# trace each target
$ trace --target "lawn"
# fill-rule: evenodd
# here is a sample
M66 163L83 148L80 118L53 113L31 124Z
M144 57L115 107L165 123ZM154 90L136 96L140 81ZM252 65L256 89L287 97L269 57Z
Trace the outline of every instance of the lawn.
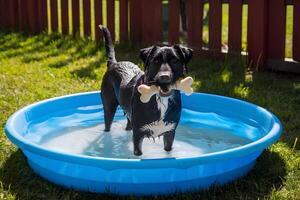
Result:
M0 32L0 160L0 199L118 199L133 199L133 197L121 197L110 195L104 195L80 192L63 188L50 183L35 175L26 163L26 159L20 150L6 139L3 128L8 117L17 110L26 105L43 99L72 93L95 90L99 89L103 74L106 69L106 61L103 46L87 39L77 38L55 34L48 35L43 34L30 37L22 34ZM222 61L194 58L189 65L190 73L196 80L193 86L196 91L212 93L229 96L249 101L264 107L277 115L283 123L284 132L279 141L264 152L257 162L254 168L247 176L221 187L217 186L205 191L176 194L166 198L170 199L277 199L300 199L300 147L299 143L300 127L300 77L296 75L270 72L264 72L256 73L248 71L244 61L239 59ZM117 45L116 49L118 60L129 60L142 66L138 54L139 47ZM167 197L159 197L144 198L147 199L162 199Z

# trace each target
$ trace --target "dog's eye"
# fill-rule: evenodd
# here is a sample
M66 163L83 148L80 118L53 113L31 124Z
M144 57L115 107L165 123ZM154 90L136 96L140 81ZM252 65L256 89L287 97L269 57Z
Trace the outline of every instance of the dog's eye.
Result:
M161 61L157 58L154 58L153 62L156 64L157 64Z
M171 64L175 64L179 61L175 58L172 58L170 61Z

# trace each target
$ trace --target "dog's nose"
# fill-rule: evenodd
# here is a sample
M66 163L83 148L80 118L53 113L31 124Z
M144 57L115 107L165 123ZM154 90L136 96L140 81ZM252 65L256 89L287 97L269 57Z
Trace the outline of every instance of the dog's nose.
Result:
M159 83L166 84L166 83L170 83L171 81L171 76L169 72L161 72L159 75L158 79Z

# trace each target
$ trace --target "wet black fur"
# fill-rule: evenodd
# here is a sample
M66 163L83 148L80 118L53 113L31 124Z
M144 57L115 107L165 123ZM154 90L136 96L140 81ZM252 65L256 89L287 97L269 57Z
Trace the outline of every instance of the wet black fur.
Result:
M147 104L140 101L140 95L136 88L143 83L149 85L154 84L166 88L180 78L185 76L187 69L186 65L192 57L192 50L188 48L179 45L169 46L154 46L140 50L140 56L145 64L145 72L141 71L139 67L133 63L129 62L117 62L110 34L107 28L100 27L103 32L108 60L107 67L107 72L105 73L101 87L101 96L104 107L105 131L109 131L118 105L122 107L128 119L126 130L133 130L134 155L142 155L142 142L145 137L151 137L152 133L148 131L142 131L140 127L160 119L160 111L157 106L156 95L153 96ZM172 90L173 98L169 98L168 103L168 108L165 115L164 122L176 124L175 129L163 134L164 144L164 149L169 152L172 148L175 134L175 130L180 119L181 109L181 97L178 91ZM167 74L162 80L160 74Z

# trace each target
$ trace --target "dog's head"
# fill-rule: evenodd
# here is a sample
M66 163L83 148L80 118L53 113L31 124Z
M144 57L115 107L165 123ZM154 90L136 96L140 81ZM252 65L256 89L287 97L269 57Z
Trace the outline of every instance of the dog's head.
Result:
M193 50L189 48L180 45L168 46L163 46L161 47L155 45L147 48L141 49L140 54L141 58L145 64L145 84L152 84L156 85L160 87L160 96L169 96L171 93L170 86L176 82L180 78L184 77L187 72L187 64L191 59L193 54Z

